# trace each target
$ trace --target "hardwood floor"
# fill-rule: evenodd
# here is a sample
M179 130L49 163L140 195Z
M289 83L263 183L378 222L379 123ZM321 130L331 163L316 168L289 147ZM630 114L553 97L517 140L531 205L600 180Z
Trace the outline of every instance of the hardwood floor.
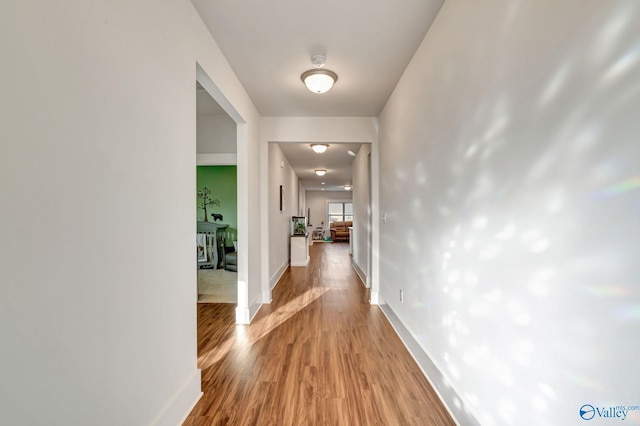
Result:
M311 248L310 266L289 268L274 290L272 304L263 306L250 326L234 325L235 306L228 304L198 304L198 344L199 366L202 370L202 387L204 394L185 422L184 426L217 425L448 425L454 424L424 376L397 336L379 308L368 303L367 291L351 267L347 243L316 243Z

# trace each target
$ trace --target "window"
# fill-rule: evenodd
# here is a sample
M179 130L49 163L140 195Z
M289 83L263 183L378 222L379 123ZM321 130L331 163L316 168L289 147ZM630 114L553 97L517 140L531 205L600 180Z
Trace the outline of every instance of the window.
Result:
M339 221L353 221L353 202L328 202L328 223Z

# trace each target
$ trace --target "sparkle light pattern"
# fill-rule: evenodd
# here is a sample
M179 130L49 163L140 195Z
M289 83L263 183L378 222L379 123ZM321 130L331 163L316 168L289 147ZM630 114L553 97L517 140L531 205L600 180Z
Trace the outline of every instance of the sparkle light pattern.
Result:
M537 2L512 2L500 12L484 5L444 3L444 22L428 33L427 42L406 72L407 84L398 83L399 98L392 97L381 118L381 210L394 218L381 227L381 296L405 323L445 378L435 384L443 396L455 390L452 409L469 410L482 425L540 424L578 424L580 405L601 401L640 404L640 375L636 360L640 354L640 244L640 2L565 1L553 7ZM473 36L462 30L475 13ZM397 301L398 289L404 289L405 303ZM410 111L412 116L397 120L400 111ZM444 52L435 48L446 39ZM640 413L632 420L640 423Z

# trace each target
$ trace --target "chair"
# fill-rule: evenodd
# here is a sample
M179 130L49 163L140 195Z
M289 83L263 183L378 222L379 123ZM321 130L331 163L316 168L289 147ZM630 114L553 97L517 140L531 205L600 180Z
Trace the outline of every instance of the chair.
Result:
M237 272L237 243L238 242L234 241L234 247L232 248L230 247L225 250L226 251L228 250L225 257L226 262L225 263L225 269L231 271Z
M338 221L330 223L330 229L331 237L332 241L349 241L349 227L352 227L352 221Z

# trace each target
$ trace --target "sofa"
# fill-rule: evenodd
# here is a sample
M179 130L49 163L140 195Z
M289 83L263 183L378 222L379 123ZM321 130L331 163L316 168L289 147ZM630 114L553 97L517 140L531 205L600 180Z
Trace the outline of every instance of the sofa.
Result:
M352 221L337 221L335 222L331 222L330 225L331 241L349 241L349 227L352 227Z

